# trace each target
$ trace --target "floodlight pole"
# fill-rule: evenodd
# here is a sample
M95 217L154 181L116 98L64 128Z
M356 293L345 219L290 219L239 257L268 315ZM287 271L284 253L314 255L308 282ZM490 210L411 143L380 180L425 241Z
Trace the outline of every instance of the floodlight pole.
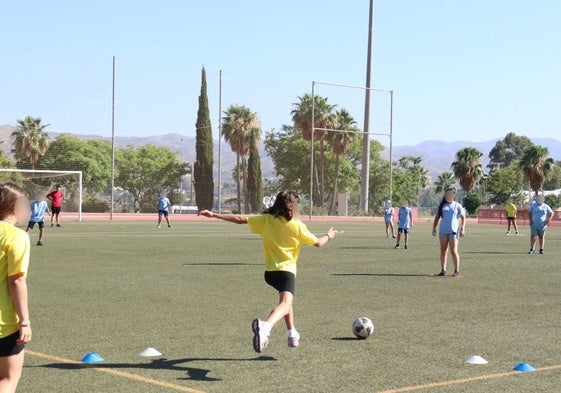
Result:
M371 78L372 46L373 18L374 0L370 0L369 15L368 44L367 55L366 80L365 103L364 123L363 130L364 134L363 139L362 166L361 177L361 188L359 206L360 212L368 213L369 183L370 149L369 134L370 112L370 96Z
M389 189L389 200L392 201L393 189L393 166L392 162L393 142L393 95L394 91L390 89L390 113L389 136L389 162L390 166Z
M219 70L219 105L218 128L218 209L218 213L221 213L222 184L221 175L222 170L221 165L221 150L222 128L222 123L221 119L222 113L222 70Z
M313 194L314 172L314 142L315 120L315 81L312 81L312 92L311 97L312 101L311 120L311 149L310 180L310 191L309 212L309 220L312 221L313 201Z
M112 118L111 122L112 134L112 139L111 162L111 193L110 216L110 221L112 221L114 212L115 192L115 135L115 85L116 63L116 59L114 55L112 61L113 66L112 71Z

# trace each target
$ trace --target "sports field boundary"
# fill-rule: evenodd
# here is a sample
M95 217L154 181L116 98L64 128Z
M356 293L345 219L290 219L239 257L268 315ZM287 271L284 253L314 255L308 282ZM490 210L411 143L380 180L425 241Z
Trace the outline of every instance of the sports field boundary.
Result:
M85 369L89 369L100 372L143 383L171 389L177 391L191 393L206 393L206 392L158 380L151 378L141 376L137 374L129 373L120 371L110 368L94 366L73 360L34 351L26 350L25 353L29 355L59 363L77 365L81 366Z
M510 371L508 372L498 373L458 379L425 384L421 385L416 385L393 389L379 391L376 393L401 393L424 390L428 389L448 386L467 383L484 380L495 379L524 374L519 371ZM533 373L537 372L555 370L561 369L561 364L549 366L534 369Z

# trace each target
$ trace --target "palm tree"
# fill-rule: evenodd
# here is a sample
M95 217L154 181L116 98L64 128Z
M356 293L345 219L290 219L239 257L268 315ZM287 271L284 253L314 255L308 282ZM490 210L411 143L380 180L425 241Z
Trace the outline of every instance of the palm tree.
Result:
M472 147L467 147L459 150L456 154L456 160L451 164L451 168L456 178L466 193L469 192L483 175L483 171L481 161L481 157L484 155L480 151Z
M313 103L314 117L313 130L314 128L313 141L319 141L320 147L320 158L319 163L314 159L314 182L317 188L317 196L316 205L320 205L323 210L324 199L323 194L324 183L325 141L327 134L327 129L333 119L333 111L336 105L332 105L327 102L327 98L319 96L314 96ZM303 96L298 98L299 102L293 104L294 108L291 113L295 127L301 131L304 139L308 141L312 141L312 97L309 93ZM318 166L320 170L320 174L318 176Z
M435 190L436 193L440 193L447 189L447 188L451 187L455 184L456 180L455 175L451 172L446 171L439 175L436 182L434 182Z
M537 192L542 189L545 179L553 168L554 160L547 157L549 153L548 148L537 145L531 145L525 149L519 163L519 168L522 170L525 180L529 181L531 189Z
M261 137L261 129L259 117L247 107L238 105L232 105L224 113L222 128L222 135L226 141L230 144L232 151L236 153L237 171L236 181L237 185L237 191L238 211L241 212L241 183L243 179L244 199L244 204L245 212L248 211L247 184L247 160L250 150L250 145L252 136L257 142Z
M26 116L24 120L18 119L17 121L18 125L11 134L12 150L18 160L25 164L31 165L31 169L35 169L35 165L41 156L45 155L48 148L48 134L44 129L50 125L41 125L41 118L34 118L30 116Z
M358 128L356 126L356 122L346 109L341 109L334 113L332 128L336 130L330 133L329 137L335 156L335 166L334 173L333 192L330 210L330 216L335 213L338 190L337 186L338 184L340 156L346 152L349 148L357 139Z

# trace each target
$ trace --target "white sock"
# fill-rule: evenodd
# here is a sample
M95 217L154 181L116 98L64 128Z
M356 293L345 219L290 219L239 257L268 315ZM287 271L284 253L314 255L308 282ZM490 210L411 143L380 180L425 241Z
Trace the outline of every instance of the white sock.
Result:
M299 335L298 331L294 328L293 329L287 330L287 337L290 338L295 337L299 337Z

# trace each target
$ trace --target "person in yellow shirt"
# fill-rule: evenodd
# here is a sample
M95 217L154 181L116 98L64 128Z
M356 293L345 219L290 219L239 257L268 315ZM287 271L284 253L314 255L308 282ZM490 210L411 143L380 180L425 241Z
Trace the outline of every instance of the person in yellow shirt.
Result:
M26 278L29 261L30 243L28 233L14 226L18 223L22 224L26 222L30 213L30 204L25 192L22 188L12 183L0 184L0 392L15 392L22 372L24 357L24 347L31 339L32 335L29 316Z
M519 234L517 225L516 220L517 209L515 205L510 200L506 205L505 209L507 220L507 230L506 235L510 234L511 225L512 225L515 231L515 235Z
M304 223L297 219L299 208L299 196L293 191L288 192L281 192L277 195L273 206L265 210L261 215L251 216L224 214L217 214L207 210L203 210L198 214L207 217L213 217L238 224L248 224L251 232L261 235L265 260L265 281L279 292L279 303L270 313L266 321L256 319L252 320L253 341L253 347L256 352L260 353L267 347L271 330L277 322L284 318L287 329L288 347L298 347L300 336L294 324L293 302L297 269L297 261L302 244L320 247L335 237L336 233L331 227L326 233L318 238L310 232Z

